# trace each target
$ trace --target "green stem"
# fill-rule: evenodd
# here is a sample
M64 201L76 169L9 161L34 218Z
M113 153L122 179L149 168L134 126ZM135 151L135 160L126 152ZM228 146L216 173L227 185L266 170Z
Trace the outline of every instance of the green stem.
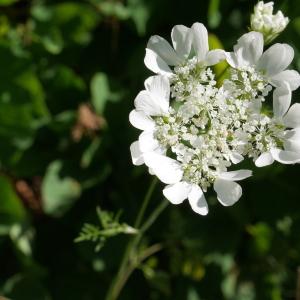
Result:
M155 221L162 212L167 206L168 202L165 200L159 204L157 208L153 211L149 217L141 227L137 234L134 236L127 246L117 274L110 287L106 296L105 300L116 300L119 296L129 277L133 271L138 265L132 261L132 257L134 257L136 247L142 238L144 234ZM157 183L156 177L152 182L146 194L142 205L135 222L135 228L140 227L142 220L154 190Z
M152 181L146 194L139 212L134 225L134 228L139 228L147 207L148 205L154 190L156 186L158 181L156 177L152 180Z

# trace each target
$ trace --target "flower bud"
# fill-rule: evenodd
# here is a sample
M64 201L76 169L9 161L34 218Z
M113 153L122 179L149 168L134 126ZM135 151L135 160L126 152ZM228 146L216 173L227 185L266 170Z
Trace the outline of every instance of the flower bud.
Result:
M280 10L275 14L273 14L273 7L274 3L272 2L265 3L260 0L254 8L254 12L251 16L251 30L254 31L261 32L264 36L265 44L269 44L284 30L289 22L289 18L284 16Z

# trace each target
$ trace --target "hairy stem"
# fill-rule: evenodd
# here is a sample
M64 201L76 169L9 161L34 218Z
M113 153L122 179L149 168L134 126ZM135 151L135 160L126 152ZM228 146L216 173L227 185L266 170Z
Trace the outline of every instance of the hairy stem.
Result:
M137 218L135 222L135 228L140 228L138 232L129 242L127 246L117 274L110 287L106 296L105 300L116 300L119 296L128 279L134 270L139 266L142 261L154 253L160 250L160 248L154 247L154 249L148 248L149 251L147 255L142 255L135 259L133 258L137 257L136 249L145 232L147 231L167 206L168 202L165 200L160 203L150 215L146 221L141 225L147 207L154 191L155 187L157 183L156 177L152 182L146 194L139 212Z

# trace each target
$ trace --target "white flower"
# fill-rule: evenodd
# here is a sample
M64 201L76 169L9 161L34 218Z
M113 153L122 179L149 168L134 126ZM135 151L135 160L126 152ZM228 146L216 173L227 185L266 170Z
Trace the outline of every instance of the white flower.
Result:
M143 153L152 152L164 153L165 149L158 142L153 135L155 128L155 122L152 117L157 116L162 116L168 113L169 107L169 103L170 87L168 79L163 76L159 75L150 77L145 82L145 89L138 94L135 100L135 110L131 111L129 118L132 125L137 128L144 131L140 136L138 141L134 142L130 147L132 159L135 165L140 165L144 163Z
M254 8L254 12L251 16L251 30L261 32L264 36L266 44L270 43L274 39L285 29L289 22L289 18L284 16L282 12L280 11L273 15L273 7L274 3L272 2L265 3L260 0Z
M293 70L286 70L292 61L294 56L294 51L292 47L286 44L280 44L278 43L273 45L264 52L263 51L263 47L264 43L262 34L258 32L250 32L243 35L234 47L234 52L226 53L226 58L231 67L243 71L244 68L253 67L259 75L264 77L266 81L276 87L281 86L284 81L290 84L291 90L296 90L300 84L300 76L298 72Z
M262 33L251 32L242 36L234 47L234 52L226 53L226 59L231 67L229 77L219 86L210 65L217 63L225 55L222 50L209 51L207 30L202 24L196 23L190 28L180 25L174 27L171 34L174 50L169 43L157 35L150 39L146 51L145 63L148 68L159 75L148 78L145 82L145 89L139 93L135 100L135 108L130 114L129 118L132 125L143 131L136 142L130 146L132 160L135 165L145 164L149 169L150 174L157 176L166 186L163 191L164 196L173 204L179 204L188 199L190 206L197 213L205 216L208 212L208 206L204 194L212 186L221 205L230 206L239 200L242 194L242 187L236 182L251 176L252 172L248 170L229 171L231 166L239 163L246 157L253 159L258 167L268 165L276 161L287 164L300 163L300 104L291 105L291 92L300 86L300 75L296 71L286 70L295 55L293 49L286 44L275 44L263 53L264 42ZM273 85L276 89L273 94L273 117L264 112L263 104ZM272 5L268 5L263 9L267 9L272 16Z
M189 58L196 57L198 62L199 63L204 66L210 66L217 63L224 58L224 50L213 50L209 51L208 38L207 30L203 24L199 23L194 23L191 28L189 28L183 25L177 25L172 29L171 36L172 42L174 49L172 47L165 39L157 35L151 37L147 45L146 54L144 61L147 68L155 73L169 76L173 73L170 67L184 65Z
M202 190L198 185L186 182L187 181L179 181L179 182L166 186L163 192L164 196L173 204L178 204L182 203L186 199L188 199L192 209L197 213L205 216L208 212L208 206L204 194ZM230 206L239 200L242 194L242 190L239 184L235 182L249 177L253 174L248 170L238 170L240 171L225 172L219 174L214 183L214 188L217 193L217 197L220 203L225 206Z
M291 90L288 84L284 83L283 85L275 90L273 97L273 102L274 118L277 123L282 126L284 131L282 141L283 145L283 149L276 147L272 147L267 151L261 154L255 161L255 165L259 167L266 166L272 164L275 160L281 163L286 164L292 164L300 162L300 103L295 103L290 108L291 100ZM288 128L291 130L284 130Z

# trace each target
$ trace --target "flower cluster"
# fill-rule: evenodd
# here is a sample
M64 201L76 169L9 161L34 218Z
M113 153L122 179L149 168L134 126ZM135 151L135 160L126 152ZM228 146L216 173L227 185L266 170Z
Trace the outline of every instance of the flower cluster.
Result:
M222 50L209 50L207 30L203 24L196 23L190 28L180 25L174 27L171 34L173 47L164 39L158 36L151 37L146 48L145 65L156 74L145 81L145 89L138 94L134 102L135 108L130 114L129 118L132 125L143 131L136 142L130 146L133 163L137 165L145 164L149 169L150 174L157 176L166 186L163 191L164 196L173 204L181 204L186 198L195 212L204 215L208 214L208 206L204 194L208 188L213 187L220 203L226 206L234 204L242 195L241 186L236 182L252 176L251 170L231 170L232 166L238 164L246 158L253 159L256 166L260 167L272 164L275 160L282 163L289 164L300 162L300 104L291 105L291 93L300 86L300 77L297 71L285 69L290 65L294 55L293 49L288 44L276 44L264 51L264 38L262 33L253 31L244 35L238 40L233 52L226 52ZM228 77L220 82L213 72L212 66L225 59L228 64ZM266 99L273 96L273 113L266 110Z
M265 4L263 1L259 1L257 5L254 8L254 12L251 16L251 30L263 33L265 39L265 43L268 44L273 40L285 29L289 22L289 18L284 16L282 12L280 11L273 15L273 8L274 2L269 2Z

